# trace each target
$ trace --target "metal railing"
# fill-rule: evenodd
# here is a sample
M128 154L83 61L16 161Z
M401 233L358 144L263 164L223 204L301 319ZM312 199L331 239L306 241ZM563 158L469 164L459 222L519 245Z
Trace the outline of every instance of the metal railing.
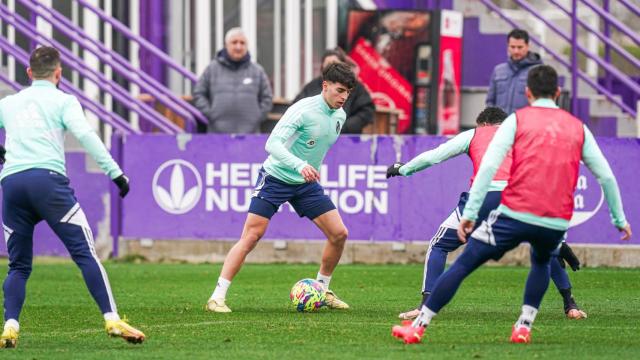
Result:
M128 29L128 27L117 20L111 17L99 8L90 4L87 0L74 0L79 4L99 17L103 21L108 23L131 41L135 42L144 49L152 53L165 64L189 79L194 83L198 80L197 76L192 72L175 62L176 61L145 39L135 34Z
M96 56L104 63L108 65L127 80L137 85L144 91L153 94L156 99L161 103L170 108L178 115L194 124L196 120L207 123L206 117L192 105L177 96L169 89L151 76L140 70L132 66L130 62L121 55L113 51L98 41L87 35L83 30L57 11L42 4L35 0L17 0L21 3L36 15L47 21L57 30Z
M571 18L571 34L567 35L555 25L540 15L538 11L525 0L513 0L515 3L542 22L550 29L571 45L571 54L569 62L534 36L530 36L531 41L547 51L550 55L571 72L571 110L575 114L577 109L578 97L578 79L582 80L606 98L632 117L637 117L637 110L626 104L612 93L611 79L615 78L625 85L636 94L640 95L640 86L635 81L612 65L611 61L610 52L613 49L635 67L640 68L640 61L622 47L612 41L609 26L613 26L619 31L626 35L635 42L640 44L640 36L610 14L608 10L609 6L609 0L604 0L605 7L601 8L589 0L572 0L570 10L563 7L555 0L550 0L550 2ZM608 85L607 87L600 85L597 81L581 71L578 65L578 51L595 62L604 70ZM605 55L604 59L588 51L578 43L578 24L605 44ZM590 8L605 21L605 32L601 33L578 18L577 9L579 1ZM515 28L520 27L501 9L490 0L480 0L485 6ZM640 9L625 0L617 0L636 15L640 15Z
M16 30L33 42L57 48L61 54L63 62L70 68L76 71L89 80L93 82L102 90L110 94L116 99L130 110L135 112L141 116L148 119L156 126L163 131L169 133L175 133L184 132L181 128L170 122L147 104L131 96L127 90L123 88L117 83L109 79L99 71L94 71L80 58L54 39L48 38L40 34L30 22L18 15L9 11L5 5L0 3L0 18L9 25L13 26Z
M94 101L88 97L80 90L75 87L66 79L62 79L60 83L60 89L76 96L84 108L88 110L110 125L117 131L127 134L140 134L139 130L135 129L124 119L118 115L105 109L101 104ZM13 45L4 37L0 35L0 49L7 54L11 56L18 62L26 67L29 63L29 55L23 50ZM0 73L0 80L11 86L16 90L20 90L22 86L16 82L10 79L6 75Z

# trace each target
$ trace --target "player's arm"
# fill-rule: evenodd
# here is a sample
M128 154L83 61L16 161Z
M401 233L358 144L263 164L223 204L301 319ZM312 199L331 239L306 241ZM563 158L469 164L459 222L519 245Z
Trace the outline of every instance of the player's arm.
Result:
M265 145L265 150L274 158L288 167L294 169L302 174L303 169L307 166L307 162L299 158L293 154L287 149L286 145L290 138L302 127L302 110L300 106L290 108L277 123L270 135Z
M628 239L631 234L630 227L626 219L624 212L619 188L615 177L608 162L601 151L591 132L584 125L584 142L582 152L582 159L585 164L594 175L599 183L602 187L605 198L609 207L613 225L620 230L625 232L623 239Z
M496 71L494 67L491 77L489 88L485 102L486 107L487 106L495 106L496 102L496 80L495 82Z
M64 106L62 118L64 127L71 132L84 148L92 157L103 171L116 183L120 190L120 196L123 197L128 193L129 189L128 180L121 169L109 153L104 145L95 132L88 123L85 117L81 106L77 99L70 96Z
M262 119L265 119L269 111L271 111L273 104L273 94L271 88L269 84L269 80L266 74L262 70L260 73L260 89L258 98L260 111L261 111Z
M463 220L465 228L471 223L470 231L473 226L473 224L477 218L478 212L483 202L492 180L507 154L513 145L517 124L515 114L511 114L498 129L487 150L481 162L480 167L470 190L468 200L463 213L463 218L460 226L463 227Z
M468 152L469 146L474 134L475 130L472 129L461 133L434 149L426 151L417 156L407 163L402 165L397 169L397 173L393 171L389 172L394 166L390 166L386 177L398 176L396 175L408 176L461 154Z
M210 94L210 80L211 66L208 66L203 73L196 83L195 87L193 89L193 101L194 105L199 111L205 115L211 114L211 104L213 103L212 94Z

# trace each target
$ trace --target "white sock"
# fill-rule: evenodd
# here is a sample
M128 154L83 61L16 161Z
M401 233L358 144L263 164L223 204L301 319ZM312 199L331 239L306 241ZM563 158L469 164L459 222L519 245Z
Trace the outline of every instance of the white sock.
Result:
M217 283L216 287L210 298L210 299L223 300L226 298L226 294L229 287L231 283L232 282L228 280L221 277L219 277Z
M518 320L515 324L516 328L522 327L526 327L530 329L534 321L538 311L539 310L529 305L523 305L522 308L522 312Z
M14 319L9 319L5 322L4 326L4 330L8 329L10 327L18 331L19 331L19 326L20 328L18 321Z
M316 280L322 284L326 291L329 287L329 285L331 280L331 276L327 276L322 274L319 272L318 271Z
M105 321L117 321L121 319L118 313L116 312L108 312L103 314Z
M412 325L413 327L417 327L419 326L423 327L427 327L432 319L437 313L434 312L428 308L424 305L423 305L420 312L419 316L415 319Z

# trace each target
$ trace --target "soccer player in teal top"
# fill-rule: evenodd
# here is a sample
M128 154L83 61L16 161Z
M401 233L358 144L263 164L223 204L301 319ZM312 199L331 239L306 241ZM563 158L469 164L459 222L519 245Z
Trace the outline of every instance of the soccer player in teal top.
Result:
M336 309L345 309L349 306L337 297L329 288L331 277L340 259L348 233L338 211L319 183L320 176L318 171L327 152L337 139L346 117L342 107L356 83L355 76L347 64L338 63L329 65L323 72L322 94L306 98L292 105L278 122L267 141L265 148L269 155L259 175L241 237L228 253L214 291L206 305L208 311L227 313L231 311L226 304L226 294L231 282L242 266L247 255L251 252L265 232L271 218L282 204L288 201L300 217L306 217L315 223L327 238L317 279L327 290L327 306Z
M59 51L51 47L40 47L32 52L27 73L33 81L31 86L17 93L0 100L0 126L6 129L6 155L0 149L0 163L4 163L0 178L3 194L2 215L4 232L9 255L9 271L4 283L4 327L0 342L0 348L16 348L19 332L19 316L25 300L25 288L32 269L33 245L33 232L36 224L44 219L61 240L80 269L89 290L104 316L106 330L109 335L121 337L130 342L141 343L146 338L143 333L129 325L119 317L107 275L95 252L93 236L85 215L77 200L66 176L64 146L64 133L69 130L120 189L120 196L124 197L129 192L129 182L88 123L78 100L56 88L62 74Z
M432 318L452 299L463 280L476 269L490 259L498 259L506 252L526 241L531 244L531 269L526 283L521 315L513 326L510 341L516 343L529 343L531 339L531 328L549 283L550 275L549 262L552 254L558 247L569 225L574 206L573 195L578 176L580 160L592 171L601 185L610 210L613 225L623 233L622 240L631 238L631 228L625 217L616 179L590 131L580 120L557 107L554 101L560 93L556 72L551 66L541 65L529 71L526 92L531 105L509 116L496 132L483 158L458 227L458 235L461 242L468 242L463 252L450 268L438 278L432 293L422 307L419 315L414 322L392 327L392 335L408 343L419 343ZM478 213L494 175L505 157L511 151L512 163L509 182L502 194L501 203L477 229L473 230Z

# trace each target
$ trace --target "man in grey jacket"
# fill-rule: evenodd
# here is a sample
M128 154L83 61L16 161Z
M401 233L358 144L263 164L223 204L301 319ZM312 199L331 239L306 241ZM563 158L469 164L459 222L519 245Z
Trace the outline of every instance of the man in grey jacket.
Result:
M206 132L213 133L255 133L259 131L261 121L265 119L272 106L272 91L266 74L260 65L252 62L247 47L247 38L241 28L232 28L225 34L225 48L219 51L214 59L206 69L199 79L193 91L194 105L207 117L209 122Z
M507 36L509 58L507 62L497 65L494 69L491 78L490 85L486 100L487 107L496 106L500 108L508 114L514 113L513 112L528 105L528 100L525 94L525 89L529 70L538 65L542 64L539 54L529 51L529 35L525 30L519 29L514 29Z

